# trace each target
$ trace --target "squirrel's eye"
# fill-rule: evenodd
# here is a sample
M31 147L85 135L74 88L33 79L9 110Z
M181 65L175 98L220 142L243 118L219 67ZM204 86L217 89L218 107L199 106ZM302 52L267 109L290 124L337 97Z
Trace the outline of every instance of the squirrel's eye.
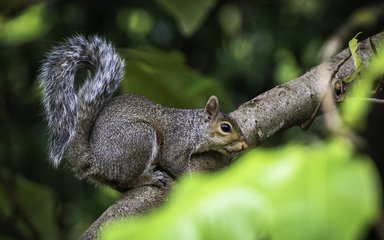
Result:
M230 124L226 123L222 123L220 126L221 130L226 133L227 133L231 132L231 128Z

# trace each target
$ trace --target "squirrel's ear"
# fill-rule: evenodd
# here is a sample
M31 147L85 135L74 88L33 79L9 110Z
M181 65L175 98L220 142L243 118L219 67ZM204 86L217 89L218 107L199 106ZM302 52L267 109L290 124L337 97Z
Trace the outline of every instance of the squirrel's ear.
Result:
M211 96L208 101L205 108L204 113L204 119L207 121L209 121L217 115L219 111L219 102L217 97L215 96Z

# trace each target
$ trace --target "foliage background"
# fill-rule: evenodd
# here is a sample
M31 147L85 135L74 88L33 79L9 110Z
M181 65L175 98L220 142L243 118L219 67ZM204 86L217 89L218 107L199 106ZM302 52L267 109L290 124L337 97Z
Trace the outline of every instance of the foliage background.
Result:
M338 0L334 1L308 0L280 0L230 1L226 0L174 1L169 0L143 1L54 1L7 1L0 1L0 209L0 239L74 239L92 223L119 194L103 187L95 187L75 179L69 171L64 169L54 170L46 160L47 132L40 101L40 91L35 82L39 67L47 51L55 44L74 33L99 34L112 41L127 61L126 78L120 92L137 92L164 104L177 107L200 107L213 92L222 100L224 109L228 111L245 101L283 82L293 79L321 61L325 43L334 36L339 37L342 49L359 30L363 32L359 38L363 38L382 31L384 7L381 1ZM383 157L382 140L384 112L383 105L373 105L366 120L365 127L358 131L368 143L361 151L371 157L381 174ZM308 133L292 129L268 141L263 147L276 149L290 141L303 143L322 141L327 134L322 130L322 120L317 120ZM366 238L377 238L377 232L371 231Z

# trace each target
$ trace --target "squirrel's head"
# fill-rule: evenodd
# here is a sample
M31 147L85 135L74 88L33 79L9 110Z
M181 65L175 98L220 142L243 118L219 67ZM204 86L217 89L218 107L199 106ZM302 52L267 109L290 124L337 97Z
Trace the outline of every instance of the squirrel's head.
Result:
M207 134L204 136L208 143L208 146L206 150L211 150L219 152L226 155L244 150L248 147L247 142L239 126L235 120L226 114L219 111L219 102L217 96L211 96L208 101L204 110L203 111L203 118L205 123Z

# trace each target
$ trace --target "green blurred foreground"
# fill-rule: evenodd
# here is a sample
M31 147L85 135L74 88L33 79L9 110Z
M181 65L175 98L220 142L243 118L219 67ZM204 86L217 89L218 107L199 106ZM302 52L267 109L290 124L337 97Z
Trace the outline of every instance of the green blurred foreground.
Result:
M172 194L167 204L149 216L126 220L114 225L108 226L103 233L102 239L183 239L187 240L204 239L285 239L289 240L324 239L359 239L365 236L369 226L377 219L380 206L377 173L372 163L368 158L354 154L351 145L340 138L307 146L303 146L292 144L280 149L267 150L259 149L252 150L239 159L235 164L225 171L211 176L201 176L185 177Z

